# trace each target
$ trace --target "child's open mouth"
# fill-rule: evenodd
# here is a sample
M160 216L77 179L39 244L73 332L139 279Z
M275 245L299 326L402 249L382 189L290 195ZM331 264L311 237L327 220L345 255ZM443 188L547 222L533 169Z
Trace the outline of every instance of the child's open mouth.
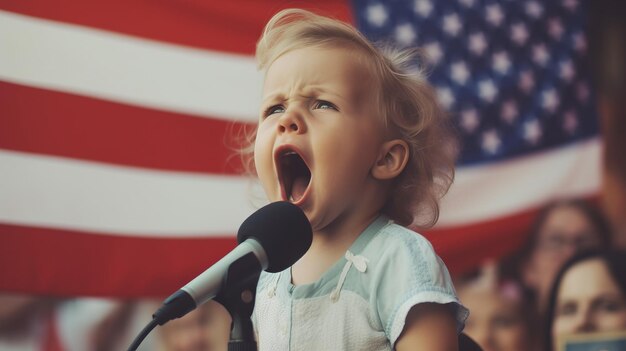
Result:
M309 185L311 178L311 173L308 167L300 155L294 149L285 148L278 153L277 161L278 167L279 179L282 189L283 199L295 203L299 202L303 197Z

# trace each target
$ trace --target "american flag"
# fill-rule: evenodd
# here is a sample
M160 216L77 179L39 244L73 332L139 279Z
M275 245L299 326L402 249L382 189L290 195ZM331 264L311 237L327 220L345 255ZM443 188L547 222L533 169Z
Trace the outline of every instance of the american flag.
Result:
M254 208L250 201L250 180L237 173L237 161L224 138L239 127L255 125L263 80L253 58L254 46L266 21L279 9L294 5L283 1L132 1L120 0L70 1L0 1L0 290L51 295L126 297L161 296L169 294L235 247L234 232ZM583 3L573 0L540 2L533 0L508 1L442 0L336 2L328 0L296 4L355 24L373 40L392 40L401 45L423 47L433 68L430 80L458 125L464 143L455 183L443 203L439 225L425 233L454 273L473 268L487 258L499 258L515 250L524 238L525 227L539 206L556 196L593 196L599 193L601 148L587 64Z
M514 158L558 147L595 136L598 132L594 101L589 84L589 70L582 5L573 0L539 2L535 0L521 1L495 1L457 0L448 1L417 0L413 1L358 1L357 22L364 33L374 40L390 40L403 46L418 46L424 48L428 63L433 66L430 80L436 87L440 101L452 114L463 136L463 150L459 165L465 166Z

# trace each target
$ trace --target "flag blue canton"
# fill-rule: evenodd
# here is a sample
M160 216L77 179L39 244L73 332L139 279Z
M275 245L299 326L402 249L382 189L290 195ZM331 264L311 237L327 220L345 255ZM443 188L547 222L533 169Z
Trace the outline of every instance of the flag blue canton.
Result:
M576 0L549 1L541 2L533 0L518 1L442 0L401 0L389 1L353 0L358 28L374 42L393 42L400 46L419 46L425 50L432 70L428 79L436 89L440 102L451 114L459 130L463 146L459 164L471 164L494 161L545 150L598 135L597 116L590 78L585 27L584 4Z

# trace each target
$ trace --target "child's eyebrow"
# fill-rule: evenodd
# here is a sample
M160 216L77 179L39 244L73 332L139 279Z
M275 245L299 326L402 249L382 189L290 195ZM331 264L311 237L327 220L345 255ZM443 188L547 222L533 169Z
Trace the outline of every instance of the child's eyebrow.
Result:
M300 88L296 95L304 98L308 98L325 94L329 94L340 99L348 101L350 99L339 92L326 89L320 86L309 86L301 90ZM287 94L280 92L274 92L262 99L262 104L266 104L271 101L281 101L290 100L286 96Z
M339 92L330 90L321 86L310 86L305 89L303 89L303 96L311 96L325 94L329 94L337 96L341 98L345 98Z

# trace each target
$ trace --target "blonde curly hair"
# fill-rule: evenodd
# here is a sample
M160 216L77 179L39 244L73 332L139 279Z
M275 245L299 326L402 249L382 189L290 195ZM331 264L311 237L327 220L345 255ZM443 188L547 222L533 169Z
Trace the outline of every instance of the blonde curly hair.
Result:
M403 139L409 146L409 160L403 172L395 179L382 212L401 225L415 225L426 228L435 224L439 216L439 200L446 193L454 178L454 163L457 152L457 142L446 114L439 104L432 86L426 81L424 69L418 65L423 59L420 49L400 49L390 46L378 47L373 44L351 25L301 9L287 9L279 12L268 22L257 45L256 56L259 68L264 74L276 59L287 52L305 47L340 48L360 53L358 57L368 64L378 81L377 105L379 114L394 137ZM244 166L250 173L255 174L253 151L256 130L247 132L247 146L241 150Z

